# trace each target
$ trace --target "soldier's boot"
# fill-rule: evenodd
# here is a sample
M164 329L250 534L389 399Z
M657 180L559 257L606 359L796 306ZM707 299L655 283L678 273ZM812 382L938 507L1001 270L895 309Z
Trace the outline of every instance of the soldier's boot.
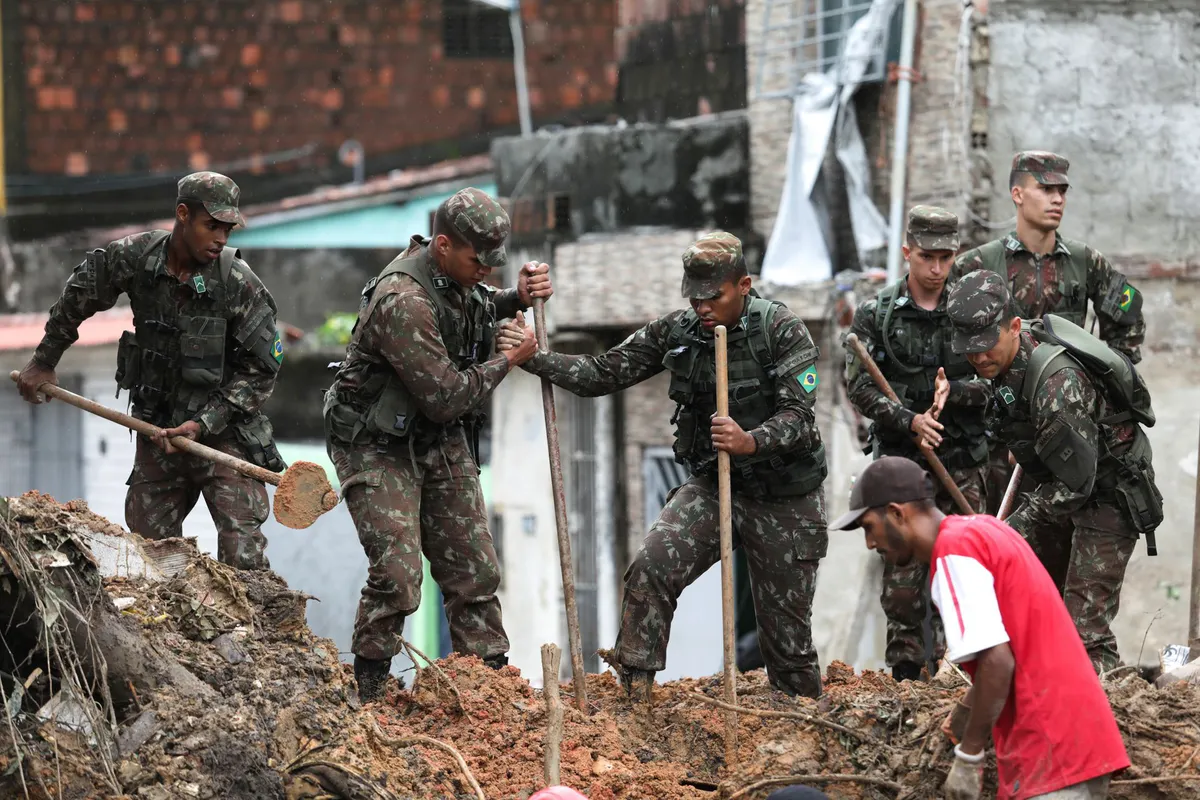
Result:
M391 659L373 659L355 655L353 667L356 681L358 685L359 698L363 703L372 702L382 697L385 684L391 669Z
M625 690L628 698L635 701L640 700L648 702L652 699L652 690L655 672L621 665L617 670L620 683ZM635 697L635 691L640 696Z
M483 658L484 664L494 670L499 670L509 663L507 656L503 654Z
M922 665L911 661L898 661L892 668L892 678L897 681L912 680L919 680L921 676Z

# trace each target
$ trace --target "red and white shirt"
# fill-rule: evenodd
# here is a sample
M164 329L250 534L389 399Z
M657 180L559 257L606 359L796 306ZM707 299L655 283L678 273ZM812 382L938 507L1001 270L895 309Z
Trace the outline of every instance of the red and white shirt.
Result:
M1025 540L1011 528L990 515L947 516L941 524L931 558L931 596L942 617L947 641L947 657L974 675L976 654L1007 642L1016 661L1010 694L993 730L999 777L998 800L1025 800L1129 767L1130 763L1110 705L1056 586Z

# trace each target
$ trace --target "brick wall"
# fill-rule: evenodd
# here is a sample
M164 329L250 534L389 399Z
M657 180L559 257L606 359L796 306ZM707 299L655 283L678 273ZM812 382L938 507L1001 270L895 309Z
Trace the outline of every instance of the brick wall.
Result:
M215 0L175 3L141 0L6 0L6 55L21 60L8 76L19 88L14 102L23 118L9 129L9 168L11 172L73 175L194 169L317 143L327 155L348 138L357 138L371 155L515 125L517 118L511 58L448 58L443 53L442 0ZM535 118L552 118L574 110L611 104L616 83L613 42L617 0L524 0L523 9L531 106Z

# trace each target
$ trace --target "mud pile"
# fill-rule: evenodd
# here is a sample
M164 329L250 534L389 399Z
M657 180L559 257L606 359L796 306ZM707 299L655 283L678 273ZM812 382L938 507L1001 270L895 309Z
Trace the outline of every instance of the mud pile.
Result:
M543 785L544 700L513 667L494 672L472 657L451 657L407 676L408 690L391 683L385 701L363 707L332 642L313 636L303 619L307 599L272 573L235 573L196 552L189 542L146 543L75 504L65 506L33 493L0 506L0 798L179 798L383 800L478 797L472 779L488 799L526 798ZM760 671L739 677L739 705L762 712L740 715L737 764L725 767L724 712L700 699L721 697L718 677L656 685L651 706L631 702L610 674L588 677L588 714L574 708L570 682L563 686L562 780L595 800L764 797L770 788L741 792L771 776L803 776L836 798L935 798L953 756L938 727L965 686L950 670L929 683L896 683L882 674L855 672L836 662L828 671L825 695L818 701L789 698L771 690ZM1132 673L1106 682L1134 767L1112 788L1112 797L1154 800L1195 797L1200 790L1200 766L1200 690L1182 684L1159 691Z

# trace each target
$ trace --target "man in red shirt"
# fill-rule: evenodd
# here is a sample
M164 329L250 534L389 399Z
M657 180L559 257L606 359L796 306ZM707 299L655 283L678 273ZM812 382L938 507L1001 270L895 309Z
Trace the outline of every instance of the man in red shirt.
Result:
M931 595L944 623L948 659L973 675L969 717L944 789L949 800L974 800L980 796L988 735L994 737L998 772L998 800L1096 800L1106 797L1111 773L1130 766L1110 705L1057 588L1025 540L1011 528L990 515L945 516L935 507L933 485L921 466L906 458L884 457L868 465L851 490L850 511L830 525L835 531L863 527L867 546L900 567L915 561L930 564Z

